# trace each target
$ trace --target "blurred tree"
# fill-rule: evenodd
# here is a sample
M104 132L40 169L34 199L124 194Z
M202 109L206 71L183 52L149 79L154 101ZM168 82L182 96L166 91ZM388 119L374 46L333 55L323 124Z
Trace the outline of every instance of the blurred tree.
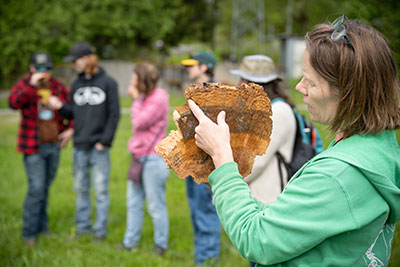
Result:
M14 80L16 74L26 71L30 56L39 49L46 50L52 55L55 62L59 62L68 52L69 48L77 41L84 40L93 44L98 50L98 55L103 56L103 51L108 56L119 58L131 58L139 47L147 47L157 40L163 39L174 31L181 0L171 0L167 1L159 0L140 1L124 0L104 0L100 1L84 0L63 0L55 1L33 0L22 0L20 1L9 1L0 5L0 48L0 77L2 81L11 75Z

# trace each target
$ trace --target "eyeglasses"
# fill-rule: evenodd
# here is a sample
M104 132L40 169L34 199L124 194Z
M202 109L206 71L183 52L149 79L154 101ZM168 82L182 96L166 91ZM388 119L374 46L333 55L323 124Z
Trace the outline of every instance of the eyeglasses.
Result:
M36 68L38 72L50 71L52 69L51 66L39 66Z
M346 20L348 19L343 13L343 15L336 19L332 24L332 25L334 28L334 30L331 35L331 40L335 42L344 38L348 43L354 52L355 50L355 49L351 42L346 34L346 28L344 24L345 18Z

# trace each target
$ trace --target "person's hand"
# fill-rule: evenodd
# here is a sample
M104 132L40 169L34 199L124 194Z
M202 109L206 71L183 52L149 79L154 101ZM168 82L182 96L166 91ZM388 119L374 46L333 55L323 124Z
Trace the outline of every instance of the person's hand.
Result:
M103 151L105 148L105 146L98 142L95 144L95 148L99 151Z
M54 95L50 96L46 104L47 104L48 108L52 109L53 110L59 110L63 105L62 101L56 96L52 96Z
M226 113L223 111L220 112L217 117L217 124L210 120L196 104L192 100L188 100L189 106L194 115L199 121L199 125L195 129L195 133L196 145L206 153L211 156L213 160L215 168L217 168L223 164L229 162L233 161L233 157L232 150L230 144L230 136L229 127L225 120Z
M138 98L139 97L139 93L136 87L135 87L131 85L128 88L128 92L131 98L134 99Z
M36 73L32 73L32 75L31 75L29 83L33 86L35 87L38 86L40 80L48 78L46 77L49 75L44 72L34 72Z
M58 137L58 138L60 142L60 147L61 149L65 148L71 138L72 138L74 131L72 128L69 128L59 134Z

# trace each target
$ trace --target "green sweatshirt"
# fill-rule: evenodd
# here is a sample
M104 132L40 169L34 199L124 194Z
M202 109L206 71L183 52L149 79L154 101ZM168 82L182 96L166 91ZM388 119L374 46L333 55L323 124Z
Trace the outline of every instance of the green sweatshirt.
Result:
M391 247L396 222L400 220L400 151L394 131L386 131L378 135L352 136L329 148L312 159L295 174L276 202L264 205L251 196L248 186L243 180L235 162L227 163L214 170L208 179L214 194L214 202L221 222L227 234L242 256L251 261L257 262L259 266L268 265L281 266L366 266L371 263L375 266L387 266L390 257Z

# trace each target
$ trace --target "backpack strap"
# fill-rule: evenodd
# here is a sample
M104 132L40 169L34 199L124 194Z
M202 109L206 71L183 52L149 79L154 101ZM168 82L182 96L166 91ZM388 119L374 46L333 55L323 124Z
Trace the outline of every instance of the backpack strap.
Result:
M285 160L284 160L282 155L281 155L278 150L278 152L276 152L277 159L278 165L279 174L280 178L280 182L281 192L283 191L284 187L284 181L282 168L282 164L286 164Z

